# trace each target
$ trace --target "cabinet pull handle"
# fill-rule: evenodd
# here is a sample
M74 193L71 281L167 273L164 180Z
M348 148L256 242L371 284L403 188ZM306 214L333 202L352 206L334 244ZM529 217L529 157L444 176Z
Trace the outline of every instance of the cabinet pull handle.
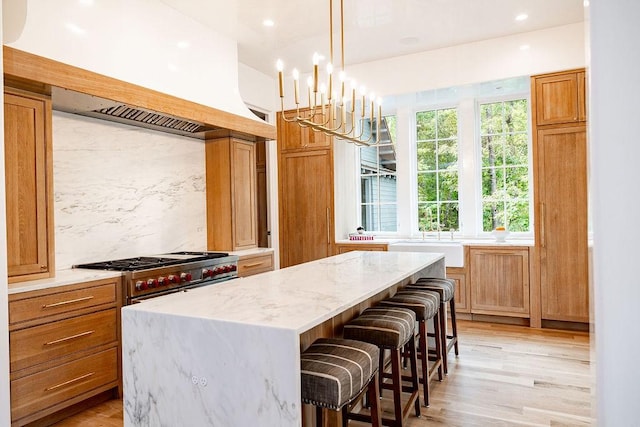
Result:
M250 268L259 266L265 263L264 262L263 260L262 262L258 262L250 264L248 264L244 265L244 268Z
M541 236L540 237L541 243L541 247L543 247L544 248L546 244L545 240L545 218L546 220L545 213L545 204L541 202L540 210L541 208L540 228L540 232Z
M331 245L330 232L331 227L330 216L330 208L327 208L327 244Z
M55 303L47 304L43 305L42 308L51 308L60 306L70 304L81 302L93 299L95 297L91 296L80 298L79 298L71 300L63 301Z
M61 387L63 387L82 380L92 376L96 373L95 372L91 372L89 373L78 377L50 387L45 388L45 391L52 391Z
M95 332L94 330L90 330L85 332L70 336L52 341L47 342L43 345L48 346L53 345L67 341L83 337L89 335L93 334Z

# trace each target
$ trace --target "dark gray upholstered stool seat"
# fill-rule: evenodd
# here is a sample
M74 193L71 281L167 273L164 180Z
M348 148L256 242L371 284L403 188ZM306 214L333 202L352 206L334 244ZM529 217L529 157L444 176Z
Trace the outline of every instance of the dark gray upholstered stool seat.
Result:
M322 426L322 408L327 408L338 411L343 410L344 426L349 417L348 406L362 395L367 389L371 402L371 421L374 426L382 426L378 397L379 393L378 372L379 348L375 345L360 341L328 338L320 338L301 354L301 389L302 401L316 406L317 425Z
M439 292L441 298L440 305L440 312L445 313L445 305L448 301L449 304L452 328L451 334L447 334L446 329L447 320L445 315L440 316L442 341L444 349L443 354L443 367L446 375L448 371L447 355L453 346L455 355L459 356L457 327L455 307L455 281L451 279L439 278L419 278L415 284L406 286L406 289L417 290L427 290Z
M438 379L442 381L442 350L440 328L440 297L438 293L434 291L412 290L400 290L392 297L384 300L380 302L380 306L399 307L410 309L416 314L416 319L419 325L418 332L418 351L421 362L422 374L421 383L422 381L425 406L429 406L430 387L429 386L430 381L437 372ZM429 354L427 324L428 320L433 322L435 346L435 354L431 359L433 363L429 366Z
M405 308L376 306L365 310L356 318L345 325L343 331L344 338L368 342L380 348L379 366L380 388L391 389L393 393L394 411L394 419L383 418L383 425L402 426L413 404L416 416L420 417L419 384L414 329L415 331L416 316L414 311ZM407 350L411 368L410 385L403 386L401 359L403 349ZM391 373L386 376L384 372L385 368L384 355L384 350L390 350L391 356ZM408 392L410 397L403 408L402 402L402 392ZM360 418L354 413L351 418L359 420L368 420L365 418ZM382 380L388 378L392 381L388 384Z

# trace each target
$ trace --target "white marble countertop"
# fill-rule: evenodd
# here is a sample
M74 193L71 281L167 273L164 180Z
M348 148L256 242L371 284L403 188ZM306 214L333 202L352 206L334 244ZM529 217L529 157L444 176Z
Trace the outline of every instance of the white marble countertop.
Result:
M218 285L198 288L148 300L140 304L125 307L124 310L200 318L289 329L301 333L311 328L399 282L403 279L444 258L442 254L432 253L365 252L354 251L300 265L222 283Z
M98 280L118 277L122 276L123 272L86 269L68 269L64 270L59 270L55 272L55 277L16 283L8 284L8 294L13 294L50 288Z
M377 237L373 240L368 240L354 241L346 239L335 240L337 244L380 244L411 243L421 243L433 245L445 244L460 244L464 246L534 246L534 239L529 239L509 238L504 242L498 242L493 238L475 239L455 238L452 240L445 236L439 240L432 238L423 239L419 238L410 239L408 238L379 238Z
M232 255L236 255L240 257L240 258L252 256L271 254L274 252L274 248L261 248L257 247L259 248L254 248L236 251L225 251Z

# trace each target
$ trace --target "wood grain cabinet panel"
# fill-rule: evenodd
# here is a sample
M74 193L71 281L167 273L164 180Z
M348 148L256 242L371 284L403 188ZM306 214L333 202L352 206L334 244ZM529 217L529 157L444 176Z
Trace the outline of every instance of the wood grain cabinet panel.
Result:
M272 253L264 255L241 256L238 262L238 277L245 277L273 270L274 269L273 260L273 255Z
M207 223L207 241L209 250L239 250L257 247L258 241L256 181L256 162L254 142L246 141L230 137L207 140L205 145L206 165Z
M316 132L306 127L300 127L297 123L284 121L282 113L278 113L277 132L278 136L279 148L282 152L292 151L322 149L331 147L333 139L321 132ZM285 117L290 118L296 114L295 110L285 111ZM309 109L300 109L300 115L309 114ZM317 113L315 122L322 122L322 116Z
M533 86L533 94L535 94L535 107L536 121L537 125L546 125L566 123L576 123L586 120L586 81L584 71L573 71L549 74L534 77Z
M471 311L469 294L470 290L467 284L465 268L449 267L448 266L446 274L447 278L454 280L455 284L455 303L456 313L470 313Z
M51 121L51 103L49 98L41 95L17 91L6 88L4 95L4 134L7 242L7 259L9 282L15 282L53 276L53 250Z
M540 320L579 322L584 323L589 322L588 231L587 128L587 75L583 69L533 76L531 82L533 104L537 113L533 118L533 159L536 259L540 293Z
M529 253L527 248L518 249L514 248L469 248L469 271L471 287L471 312L479 314L511 316L518 317L529 317Z
M104 392L108 392L114 397L120 395L121 386L120 369L120 313L122 294L120 277L19 293L9 294L9 334L11 409L12 426L20 426L44 419L57 419L62 411L73 405L84 401Z
M388 243L340 243L335 245L335 253L340 254L353 251L388 251Z

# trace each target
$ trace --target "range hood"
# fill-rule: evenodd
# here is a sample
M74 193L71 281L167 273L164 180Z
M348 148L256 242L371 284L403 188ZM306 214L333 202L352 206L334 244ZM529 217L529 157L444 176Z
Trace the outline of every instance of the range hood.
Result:
M51 93L53 109L56 110L129 125L200 139L204 139L205 133L220 129L191 120L173 116L167 114L138 107L115 101L110 100L57 87L51 87Z

